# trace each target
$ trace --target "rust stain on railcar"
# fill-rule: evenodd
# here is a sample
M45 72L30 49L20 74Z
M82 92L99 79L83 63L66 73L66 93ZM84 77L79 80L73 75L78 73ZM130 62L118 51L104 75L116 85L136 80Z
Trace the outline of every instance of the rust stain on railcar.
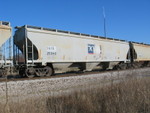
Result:
M63 60L65 60L65 55L63 55Z
M42 60L41 49L39 49L38 54L39 58L37 59Z

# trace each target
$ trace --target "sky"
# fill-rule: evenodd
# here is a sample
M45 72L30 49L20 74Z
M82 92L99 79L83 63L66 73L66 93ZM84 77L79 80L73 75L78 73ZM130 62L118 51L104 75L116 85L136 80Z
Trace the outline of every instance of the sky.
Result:
M17 26L30 25L42 27L58 29L63 30L76 32L100 36L104 36L104 23L103 8L104 6L106 18L106 36L111 38L124 39L122 40L132 41L150 44L150 0L0 0L0 21L9 21L13 27Z

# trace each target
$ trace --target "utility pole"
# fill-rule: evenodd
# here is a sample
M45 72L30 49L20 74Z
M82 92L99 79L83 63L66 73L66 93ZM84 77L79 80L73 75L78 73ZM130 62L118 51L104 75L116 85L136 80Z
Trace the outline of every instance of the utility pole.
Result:
M106 20L105 9L106 8L102 7L103 8L103 12L104 24L104 36L106 39Z

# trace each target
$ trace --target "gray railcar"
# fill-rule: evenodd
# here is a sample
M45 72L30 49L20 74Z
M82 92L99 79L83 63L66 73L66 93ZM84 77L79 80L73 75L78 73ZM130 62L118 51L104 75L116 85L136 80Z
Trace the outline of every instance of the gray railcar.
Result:
M38 76L44 76L44 75L48 76L52 74L52 70L56 72L58 72L80 70L90 71L96 69L110 69L114 68L114 66L121 63L125 63L129 61L130 61L129 43L123 40L123 41L117 39L107 38L96 36L91 35L72 32L53 29L38 27L30 26L26 25L21 27L16 27L17 29L15 33L14 40L14 42L17 47L21 52L18 51L18 55L15 59L16 63L17 65L17 63L21 65L25 64L26 65L24 70L27 76L31 76L32 78L35 74Z

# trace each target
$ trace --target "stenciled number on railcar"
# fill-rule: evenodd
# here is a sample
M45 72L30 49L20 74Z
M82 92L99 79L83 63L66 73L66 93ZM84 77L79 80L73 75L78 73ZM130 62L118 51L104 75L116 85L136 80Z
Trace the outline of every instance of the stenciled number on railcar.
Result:
M47 53L48 57L50 55L57 55L57 51L56 46L48 46L47 49Z

